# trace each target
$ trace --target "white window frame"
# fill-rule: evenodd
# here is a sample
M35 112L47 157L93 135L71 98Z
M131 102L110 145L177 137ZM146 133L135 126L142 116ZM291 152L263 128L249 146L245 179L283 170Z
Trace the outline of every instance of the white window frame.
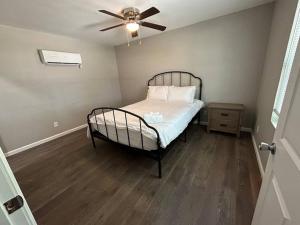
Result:
M272 113L271 120L272 125L276 128L278 123L279 118L281 109L286 91L287 86L291 71L296 52L300 36L300 11L299 2L298 2L293 24L291 31L285 56L281 72L280 80L278 86Z

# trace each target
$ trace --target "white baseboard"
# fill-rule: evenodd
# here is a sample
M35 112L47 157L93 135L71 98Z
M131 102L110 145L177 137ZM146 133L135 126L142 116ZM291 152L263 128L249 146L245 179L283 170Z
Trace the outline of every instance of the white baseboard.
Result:
M245 132L252 133L252 128L246 127L241 127L241 131ZM206 121L200 121L200 125L202 125L207 126L208 122Z
M202 125L207 126L208 122L204 121L200 121L200 125ZM197 123L197 121L194 122Z
M261 160L259 153L259 152L255 138L253 134L253 132L251 135L254 148L256 156L256 157L258 164L261 176L263 178L264 175L264 171Z
M241 131L245 132L252 133L253 129L252 131L252 128L246 127L241 127Z
M48 142L58 138L66 135L84 128L87 127L87 124L84 124L82 125L69 130L63 132L52 136L38 141L25 146L23 146L19 148L12 150L6 153L5 154L6 158L7 157L14 155L32 148Z

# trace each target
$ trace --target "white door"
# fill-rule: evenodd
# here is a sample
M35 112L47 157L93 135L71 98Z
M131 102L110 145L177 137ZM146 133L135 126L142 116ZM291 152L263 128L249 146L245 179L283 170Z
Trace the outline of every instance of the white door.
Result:
M277 127L275 133L273 141L276 146L276 150L275 154L270 154L267 165L253 219L252 225L300 225L300 77L299 73L300 65L300 55L299 44L298 47L289 80Z
M36 222L32 214L22 193L5 157L0 146L0 225L36 225ZM7 202L17 196L19 196L15 202L11 202L11 205ZM24 205L15 211L14 212L14 208L18 205ZM7 203L6 205L5 207L5 203Z

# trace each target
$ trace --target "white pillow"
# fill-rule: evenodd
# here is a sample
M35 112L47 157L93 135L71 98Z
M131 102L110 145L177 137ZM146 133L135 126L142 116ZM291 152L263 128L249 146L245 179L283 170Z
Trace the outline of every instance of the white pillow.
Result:
M195 96L196 90L196 86L189 86L179 87L171 86L173 87L169 87L168 94L168 101L175 101L180 102L193 103Z
M149 86L148 89L147 99L160 100L162 100L167 101L168 95L168 88L170 87L166 86Z

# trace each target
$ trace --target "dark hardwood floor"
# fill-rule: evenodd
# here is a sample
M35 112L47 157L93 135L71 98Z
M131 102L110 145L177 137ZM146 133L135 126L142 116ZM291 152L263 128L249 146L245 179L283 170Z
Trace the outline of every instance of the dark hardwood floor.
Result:
M219 133L206 134L204 128L194 125L188 129L188 139L187 144L178 140L163 160L163 179L157 179L157 163L149 158L128 152L112 144L98 140L96 152L92 147L91 141L86 138L86 130L82 130L9 158L9 162L39 225L96 225L100 224L117 225L129 225L134 224L151 225L250 225L261 181L250 134L242 133L240 140L233 136Z

